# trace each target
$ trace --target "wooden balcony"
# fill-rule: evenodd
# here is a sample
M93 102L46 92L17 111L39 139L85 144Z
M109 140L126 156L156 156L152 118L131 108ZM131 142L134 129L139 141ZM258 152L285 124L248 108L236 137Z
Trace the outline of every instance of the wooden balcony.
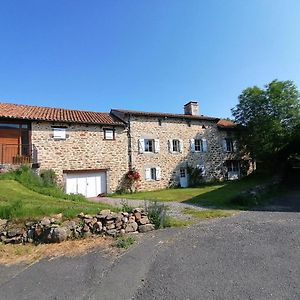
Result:
M14 165L18 165L36 163L37 152L35 146L31 144L0 144L0 164L3 165L9 164Z

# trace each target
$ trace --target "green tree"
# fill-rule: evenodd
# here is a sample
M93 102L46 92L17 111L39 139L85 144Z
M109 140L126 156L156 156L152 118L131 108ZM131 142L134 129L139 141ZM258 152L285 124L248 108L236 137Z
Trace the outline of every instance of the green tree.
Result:
M245 89L239 97L239 103L232 111L235 121L241 125L242 133L240 136L241 144L245 146L245 150L251 154L253 158L264 162L269 165L273 165L278 159L278 155L292 140L298 124L300 124L300 102L299 92L293 81L282 81L274 80L262 89L256 86Z

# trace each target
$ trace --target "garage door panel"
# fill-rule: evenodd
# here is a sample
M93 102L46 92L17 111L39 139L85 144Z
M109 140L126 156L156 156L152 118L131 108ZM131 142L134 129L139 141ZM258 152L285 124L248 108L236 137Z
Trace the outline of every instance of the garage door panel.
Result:
M69 193L82 194L87 197L95 197L102 193L106 193L106 188L107 184L106 179L106 173L104 172L100 172L98 173L89 173L71 174L67 174L66 179L66 192Z

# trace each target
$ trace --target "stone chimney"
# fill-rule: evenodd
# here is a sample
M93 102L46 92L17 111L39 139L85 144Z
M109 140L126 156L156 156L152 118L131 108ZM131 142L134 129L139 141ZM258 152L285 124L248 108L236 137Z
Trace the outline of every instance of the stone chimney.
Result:
M184 105L184 114L189 115L199 115L199 107L198 102L195 101L192 101L188 102L188 103Z

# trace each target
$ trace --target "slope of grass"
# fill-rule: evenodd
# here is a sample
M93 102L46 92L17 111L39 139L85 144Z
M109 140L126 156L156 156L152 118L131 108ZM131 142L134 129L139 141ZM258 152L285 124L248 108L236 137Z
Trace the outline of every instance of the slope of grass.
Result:
M191 208L185 208L184 211L185 214L191 215L196 218L199 219L204 219L219 218L232 216L235 212L234 211L224 210L207 209L203 210L199 210Z
M248 189L260 184L262 184L267 181L267 178L259 176L251 176L242 180L234 181L230 181L212 184L206 184L202 186L193 188L181 188L167 189L149 192L139 192L132 194L112 195L112 197L119 197L129 199L152 200L166 202L171 201L192 203L204 206L213 206L217 208L225 208L229 207L235 208L235 205L230 204L230 200L237 196L240 192Z
M67 217L73 217L82 212L90 214L99 212L99 210L112 207L108 205L100 203L94 203L83 200L81 201L74 201L56 198L40 194L28 189L19 183L13 180L0 180L0 218L35 218L48 215L60 213Z

